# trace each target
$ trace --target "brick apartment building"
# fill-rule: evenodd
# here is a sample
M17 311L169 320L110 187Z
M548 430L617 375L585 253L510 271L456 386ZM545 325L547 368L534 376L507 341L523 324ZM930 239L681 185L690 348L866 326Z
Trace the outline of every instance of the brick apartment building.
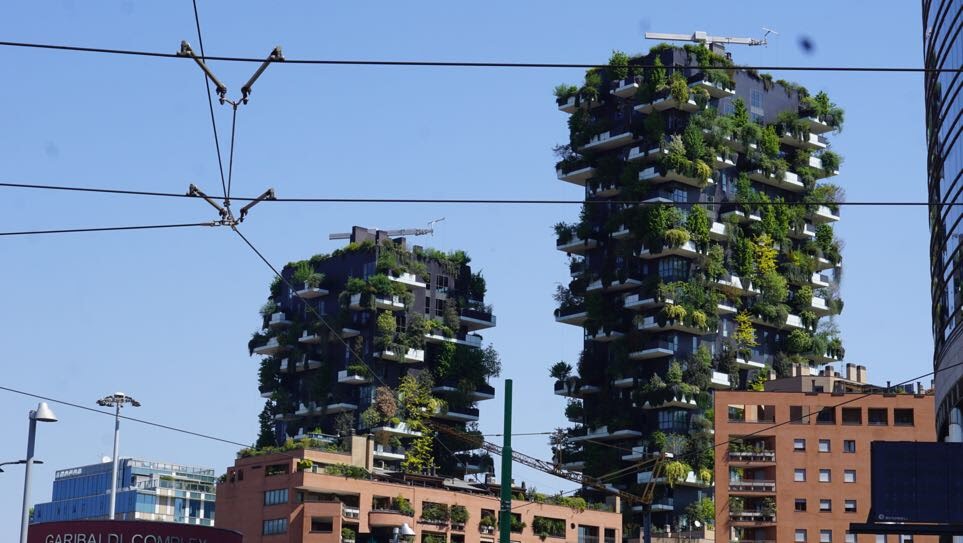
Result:
M405 524L416 534L405 539L413 543L494 543L497 538L498 487L493 485L469 483L463 480L383 471L373 467L373 442L365 436L353 436L350 452L303 449L240 458L228 470L224 481L218 485L217 526L242 532L246 543L264 542L321 543L385 543L394 540ZM512 542L533 543L544 541L591 543L621 543L622 521L617 502L611 503L611 512L561 505L514 499Z
M715 399L715 420L716 442L729 444L715 449L716 541L820 543L890 543L901 541L895 536L854 535L847 532L850 523L866 521L870 506L870 444L874 441L935 441L933 394L884 394L865 383L865 369L847 366L845 377L831 371L776 380L766 384L766 392L738 391L717 391ZM920 537L918 541L934 541L938 539Z

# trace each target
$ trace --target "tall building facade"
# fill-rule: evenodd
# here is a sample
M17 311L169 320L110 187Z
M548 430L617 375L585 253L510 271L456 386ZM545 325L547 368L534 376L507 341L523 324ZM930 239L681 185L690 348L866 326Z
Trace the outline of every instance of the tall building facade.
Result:
M675 481L659 480L653 511L655 528L685 525L689 505L710 498L713 457L705 452L712 443L712 390L755 387L771 377L790 375L794 369L842 359L842 343L829 317L841 311L837 277L842 255L831 225L839 219L839 188L825 180L838 172L840 156L830 150L826 134L841 128L844 113L823 93L812 95L802 86L736 67L722 48L697 45L677 47L661 44L639 58L615 52L606 68L588 70L583 86L557 86L558 109L569 114L570 143L559 147L558 179L584 188L585 201L578 222L556 224L557 249L570 255L571 284L558 288L556 321L583 329L585 344L576 364L559 363L551 368L556 394L567 397L566 416L576 425L568 430L561 455L565 467L598 477L645 458L652 451L673 452ZM631 471L610 481L618 487L641 492L653 473Z
M494 543L498 541L499 487L488 484L470 484L461 480L429 475L385 473L373 467L373 441L365 436L352 436L350 451L324 451L309 448L238 459L227 471L225 481L218 485L218 526L242 532L246 543L279 541L327 543L386 543L404 540L414 543ZM525 495L525 488L513 488L511 540L520 543L536 543L547 540L583 543L621 543L621 519L615 502L594 504L568 496Z
M717 441L726 445L715 448L716 504L715 539L717 543L771 541L805 543L903 543L908 537L848 533L849 524L866 522L871 507L871 442L876 441L934 441L934 406L932 394L914 390L898 394L866 393L871 387L859 380L823 373L819 375L782 379L781 389L796 388L796 391L763 392L721 391L716 394L715 424ZM935 543L939 538L916 536L911 540ZM823 393L822 386L832 386Z
M963 361L963 275L960 241L963 236L963 208L959 205L930 206L931 293L933 304L932 320L935 347L934 358L937 409L936 416L937 432L942 437L947 435L950 413L956 410L955 416L959 425L959 410L963 401L963 366L950 367ZM928 72L924 75L927 139L928 195L930 202L963 203L962 182L963 172L963 96L959 93L963 85L963 78L957 72ZM963 12L959 3L951 0L923 0L924 58L926 68L958 68L963 62Z
M445 473L460 474L485 468L488 456L464 453L471 445L445 436L435 436L428 418L462 429L471 429L479 416L477 402L495 397L495 391L487 380L501 371L497 353L490 347L483 349L480 331L494 326L496 319L484 301L486 286L482 275L470 271L468 255L460 251L445 253L416 246L408 247L404 238L391 239L385 232L354 227L348 245L329 255L319 255L286 265L282 275L296 287L292 292L280 279L272 284L269 300L262 309L262 329L255 333L249 345L252 354L261 355L259 391L268 400L262 413L259 447L278 445L289 439L370 433L376 437L375 457L380 468L430 472L441 468Z
M126 458L119 461L116 509L115 519L160 521L209 526L213 526L215 509L215 485L217 477L213 469ZM60 470L55 473L51 502L35 504L32 522L37 523L60 521L105 519L109 517L109 503L111 484L112 462L102 463Z

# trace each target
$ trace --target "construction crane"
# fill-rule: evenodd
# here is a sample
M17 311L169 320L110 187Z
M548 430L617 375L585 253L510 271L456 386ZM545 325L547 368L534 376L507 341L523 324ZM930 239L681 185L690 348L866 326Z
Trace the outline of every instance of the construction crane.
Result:
M767 45L767 38L769 34L779 35L778 33L770 29L764 28L765 34L761 39L739 37L721 36L713 36L709 35L704 31L696 31L691 34L659 33L657 32L645 32L644 37L648 39L667 41L686 41L704 44L708 47L714 44L728 44L754 46Z
M433 235L434 229L434 225L438 222L445 220L445 216L428 222L427 224L427 228L414 228L387 230L385 231L388 236L410 236ZM333 233L329 235L329 240L347 239L351 239L351 233Z
M644 543L651 543L651 505L653 501L656 481L662 477L665 461L673 456L668 453L655 453L652 458L629 466L599 477L592 477L579 472L561 469L560 451L556 451L553 462L549 462L512 450L512 460L527 467L577 483L606 493L613 494L631 504L637 504L643 506L644 524ZM651 476L646 482L641 495L624 492L603 481L624 474L641 471L647 468L651 468ZM457 438L495 455L502 456L503 448L496 444L482 440L477 436L460 431L447 425L431 422L431 426L439 432Z

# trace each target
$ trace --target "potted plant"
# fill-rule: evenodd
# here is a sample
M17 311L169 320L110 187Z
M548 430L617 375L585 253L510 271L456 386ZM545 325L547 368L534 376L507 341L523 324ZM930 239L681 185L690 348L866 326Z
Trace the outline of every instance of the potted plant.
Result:
M352 529L347 527L343 527L341 533L341 537L342 543L354 543L356 536L356 532Z
M730 513L737 516L741 514L744 510L744 499L741 497L730 497L729 501L729 505Z
M483 515L479 523L479 529L481 533L486 534L490 534L494 533L495 529L495 519L490 515Z

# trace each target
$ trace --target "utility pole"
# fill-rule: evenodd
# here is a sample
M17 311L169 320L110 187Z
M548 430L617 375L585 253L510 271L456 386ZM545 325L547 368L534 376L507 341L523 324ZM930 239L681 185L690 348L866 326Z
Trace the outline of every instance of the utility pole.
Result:
M501 459L501 472L499 532L499 543L510 543L511 525L512 458L511 439L512 399L512 379L506 379L504 385L504 392L505 396L504 407L503 442L503 453Z

